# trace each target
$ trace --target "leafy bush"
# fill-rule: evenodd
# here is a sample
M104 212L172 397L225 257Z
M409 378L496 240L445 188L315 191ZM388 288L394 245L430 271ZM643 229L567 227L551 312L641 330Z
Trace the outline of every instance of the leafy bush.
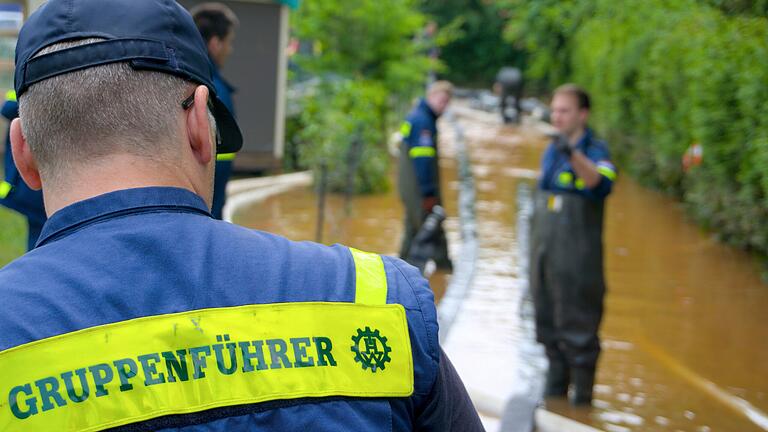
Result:
M328 188L333 191L346 191L350 169L355 169L354 182L354 191L358 193L369 193L386 191L388 187L387 176L389 164L389 155L379 144L385 141L384 131L380 128L380 111L386 100L387 90L376 82L360 81L330 81L322 84L313 97L308 100L300 117L304 128L298 132L299 148L299 158L303 165L315 167L315 176L319 176L319 169L324 166L328 174Z

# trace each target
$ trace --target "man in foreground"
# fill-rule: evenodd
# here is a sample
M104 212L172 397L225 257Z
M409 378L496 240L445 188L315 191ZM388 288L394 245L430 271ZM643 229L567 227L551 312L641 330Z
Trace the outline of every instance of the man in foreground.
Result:
M346 430L483 430L462 384L439 346L433 297L425 280L401 261L337 246L299 243L214 220L210 214L216 152L236 152L242 145L240 129L215 92L205 46L190 16L174 0L50 0L31 16L20 32L16 57L16 86L21 116L11 126L13 154L21 175L32 188L42 188L49 217L36 249L0 270L0 398L0 430L227 430L333 431Z
M592 390L600 348L598 332L603 312L603 299L605 291L602 238L604 201L611 191L616 174L605 143L595 138L592 131L587 126L590 110L590 98L584 90L570 83L556 89L552 102L552 124L560 133L544 154L535 209L531 247L530 282L536 312L537 340L544 345L549 362L545 391L545 397L565 397L572 383L571 400L574 405L591 404Z

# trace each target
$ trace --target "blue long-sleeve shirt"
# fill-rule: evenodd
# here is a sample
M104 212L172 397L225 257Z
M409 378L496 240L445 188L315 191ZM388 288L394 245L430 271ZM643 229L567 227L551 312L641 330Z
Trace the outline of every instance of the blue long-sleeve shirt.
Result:
M576 146L584 154L595 164L600 175L600 181L594 188L587 188L583 180L578 177L566 156L556 150L554 141L549 145L544 154L541 167L542 174L538 184L540 189L553 192L577 194L592 199L603 199L611 193L612 187L617 175L617 171L610 158L610 154L606 143L595 138L591 129L587 129L585 134Z

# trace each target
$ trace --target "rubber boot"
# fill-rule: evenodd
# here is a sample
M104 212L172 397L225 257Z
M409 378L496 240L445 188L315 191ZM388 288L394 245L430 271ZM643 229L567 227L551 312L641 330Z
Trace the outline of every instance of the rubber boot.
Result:
M569 381L569 370L564 359L559 357L549 357L549 366L546 377L544 396L547 397L563 397L567 396Z
M594 380L595 380L595 369L589 368L573 368L570 372L571 374L573 387L570 399L570 403L575 406L586 405L590 405L592 401Z

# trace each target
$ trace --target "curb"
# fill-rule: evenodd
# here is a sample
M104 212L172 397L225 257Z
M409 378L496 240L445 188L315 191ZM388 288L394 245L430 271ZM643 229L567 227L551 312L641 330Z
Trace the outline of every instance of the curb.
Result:
M243 208L247 206L266 199L272 196L280 194L297 187L310 186L312 182L312 174L308 171L273 176L243 179L230 181L227 186L227 201L223 210L223 218L225 221L232 222L235 215Z

